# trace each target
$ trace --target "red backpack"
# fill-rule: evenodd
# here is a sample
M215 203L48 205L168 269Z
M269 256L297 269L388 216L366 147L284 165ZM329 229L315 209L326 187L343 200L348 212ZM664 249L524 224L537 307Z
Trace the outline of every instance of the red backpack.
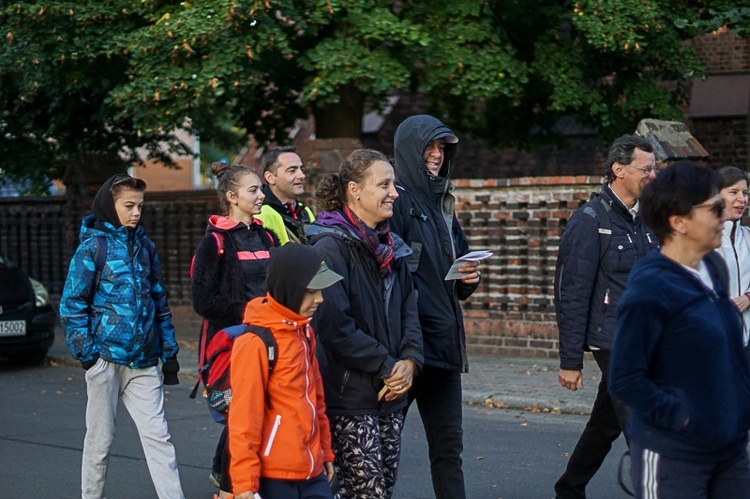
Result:
M230 383L230 365L232 348L236 339L240 336L247 333L255 334L262 339L266 347L269 365L269 376L273 371L277 358L277 344L271 332L266 328L248 324L242 324L225 328L219 331L213 336L206 349L206 355L207 359L198 372L198 380L190 397L194 399L201 381L203 381L205 387L204 396L214 420L220 423L225 423L232 397L232 389ZM267 403L270 408L270 401L267 395Z
M215 333L210 342L206 344L208 325L208 320L203 319L200 336L198 372L198 378L194 387L189 396L194 400L202 381L205 387L204 394L214 421L225 423L231 396L229 368L233 343L237 337L247 332L251 332L259 336L264 342L267 348L269 364L269 375L275 366L277 345L273 336L268 329L257 326L244 324L227 327ZM216 232L211 232L217 243L217 251L220 256L224 254L224 245L223 234ZM190 267L190 277L193 277L195 257L194 255ZM273 243L273 237L266 231L269 238Z

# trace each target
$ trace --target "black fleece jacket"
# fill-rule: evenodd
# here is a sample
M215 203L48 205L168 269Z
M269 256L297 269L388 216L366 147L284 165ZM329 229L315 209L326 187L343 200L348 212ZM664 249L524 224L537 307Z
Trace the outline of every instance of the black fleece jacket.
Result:
M268 249L278 245L277 237L258 223L248 225L229 221L226 217L212 216L205 234L196 251L193 263L191 289L193 307L196 312L208 321L207 343L216 332L225 327L242 323L245 307L250 300L266 294L265 264L269 257ZM218 234L219 240L213 233ZM220 253L219 243L222 247Z

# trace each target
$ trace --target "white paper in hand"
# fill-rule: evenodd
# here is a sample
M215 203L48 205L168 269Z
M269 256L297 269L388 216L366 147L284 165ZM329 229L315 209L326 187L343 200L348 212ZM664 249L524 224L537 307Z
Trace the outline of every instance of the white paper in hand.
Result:
M492 251L487 250L471 251L455 260L444 279L445 280L461 279L462 273L457 270L462 267L468 262L474 262L483 260L493 255Z

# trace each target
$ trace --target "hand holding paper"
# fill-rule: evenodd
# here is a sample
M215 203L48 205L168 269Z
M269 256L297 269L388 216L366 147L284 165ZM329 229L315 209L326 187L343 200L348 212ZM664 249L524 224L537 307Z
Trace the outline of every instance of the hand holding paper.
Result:
M463 273L458 270L468 265L475 264L482 260L488 258L493 255L492 251L486 250L482 250L478 251L472 251L462 256L455 260L444 279L449 280L462 279Z

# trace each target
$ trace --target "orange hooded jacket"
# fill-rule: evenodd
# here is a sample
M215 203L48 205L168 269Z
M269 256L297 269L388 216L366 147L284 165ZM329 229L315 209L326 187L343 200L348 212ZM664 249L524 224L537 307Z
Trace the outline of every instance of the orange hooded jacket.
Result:
M260 477L285 480L301 480L313 478L323 473L323 463L333 461L329 423L325 410L323 387L315 352L316 341L308 319L292 312L267 295L253 300L247 305L243 322L267 328L271 331L278 345L277 360L274 370L269 377L266 345L255 334L245 334L236 339L232 350L231 371L232 400L228 416L228 442L230 454L230 477L235 494L247 491L258 492Z

